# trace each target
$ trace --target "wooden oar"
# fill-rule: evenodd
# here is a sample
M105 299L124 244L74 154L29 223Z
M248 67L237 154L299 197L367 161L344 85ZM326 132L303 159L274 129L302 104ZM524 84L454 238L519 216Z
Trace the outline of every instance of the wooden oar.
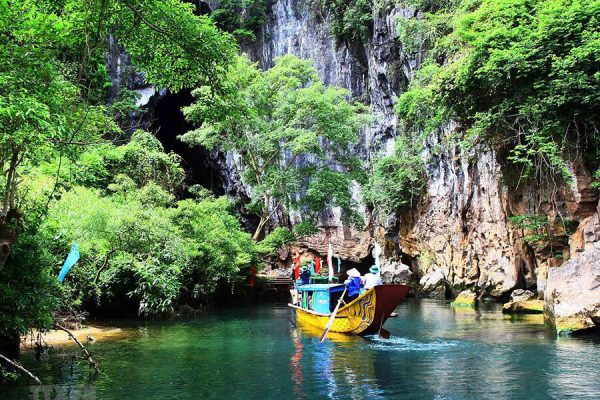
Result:
M384 328L383 327L383 316L385 313L385 311L382 315L382 318L380 322L380 328L378 333L380 338L385 339L389 339L391 334L389 334L391 333Z
M382 326L379 331L379 337L383 339L389 339L391 335L391 333L384 328Z
M321 334L320 340L321 344L325 340L328 333L332 326L339 308L347 290L347 286L343 292L327 324L325 330L322 335Z

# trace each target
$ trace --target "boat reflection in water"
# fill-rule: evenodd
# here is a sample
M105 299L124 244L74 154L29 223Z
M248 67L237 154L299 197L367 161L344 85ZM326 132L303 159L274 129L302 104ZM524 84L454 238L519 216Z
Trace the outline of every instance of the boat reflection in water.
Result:
M382 398L382 390L378 381L375 365L375 354L364 349L372 341L366 338L337 333L329 333L327 342L323 343L318 342L323 330L305 322L297 321L296 325L291 327L291 333L296 351L290 360L292 379L295 383L294 394L299 398L313 398L315 394L310 392L316 387L320 388L319 393L320 397L337 398ZM305 385L309 380L311 385Z

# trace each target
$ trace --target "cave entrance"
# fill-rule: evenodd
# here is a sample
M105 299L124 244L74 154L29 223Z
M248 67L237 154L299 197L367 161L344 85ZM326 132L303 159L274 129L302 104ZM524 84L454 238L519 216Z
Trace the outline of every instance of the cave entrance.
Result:
M362 258L359 262L355 262L348 260L342 260L342 271L345 275L345 272L353 268L355 268L363 275L369 272L371 266L375 265L375 260L370 252L366 257ZM334 260L334 268L337 268L336 260Z
M174 152L182 158L182 163L186 173L186 179L185 183L187 187L198 184L210 190L217 195L224 195L225 193L221 175L211 159L209 150L199 146L192 147L180 141L177 137L193 129L192 125L185 118L181 109L193 103L193 97L190 90L183 90L176 93L169 92L161 97L155 104L153 119L149 129L155 133L157 138L162 144L167 152ZM182 193L181 197L186 197L188 193Z

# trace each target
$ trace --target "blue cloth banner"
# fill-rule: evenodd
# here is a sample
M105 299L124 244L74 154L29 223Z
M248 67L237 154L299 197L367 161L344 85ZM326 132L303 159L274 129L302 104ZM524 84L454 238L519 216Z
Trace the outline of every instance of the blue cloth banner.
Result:
M74 241L70 252L60 272L58 277L58 281L62 283L64 279L74 264L78 261L80 257L77 241Z
M341 271L341 257L338 256L338 260L337 258L338 263L338 267L337 272L340 273Z
M314 276L316 274L315 271L315 263L314 258L311 262L310 271L311 269L311 276Z

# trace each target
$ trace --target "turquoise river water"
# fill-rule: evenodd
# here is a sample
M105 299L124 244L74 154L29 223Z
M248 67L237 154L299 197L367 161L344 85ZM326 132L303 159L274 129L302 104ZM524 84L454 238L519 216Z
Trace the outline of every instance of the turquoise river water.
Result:
M26 352L20 360L45 382L64 390L64 399L230 399L452 399L600 399L600 337L557 338L543 324L541 316L505 317L497 305L484 306L479 309L454 309L442 301L410 299L397 307L398 317L388 320L386 327L393 333L390 339L335 336L322 345L318 341L319 331L296 325L294 315L287 307L274 305L237 309L220 309L194 319L160 322L110 322L114 326L121 326L127 334L118 340L99 340L89 347L100 361L103 373L91 379L86 363L70 361L77 351L73 344L58 348L49 356L38 362L33 360L33 354ZM0 387L0 399L33 399L33 393L28 386Z

